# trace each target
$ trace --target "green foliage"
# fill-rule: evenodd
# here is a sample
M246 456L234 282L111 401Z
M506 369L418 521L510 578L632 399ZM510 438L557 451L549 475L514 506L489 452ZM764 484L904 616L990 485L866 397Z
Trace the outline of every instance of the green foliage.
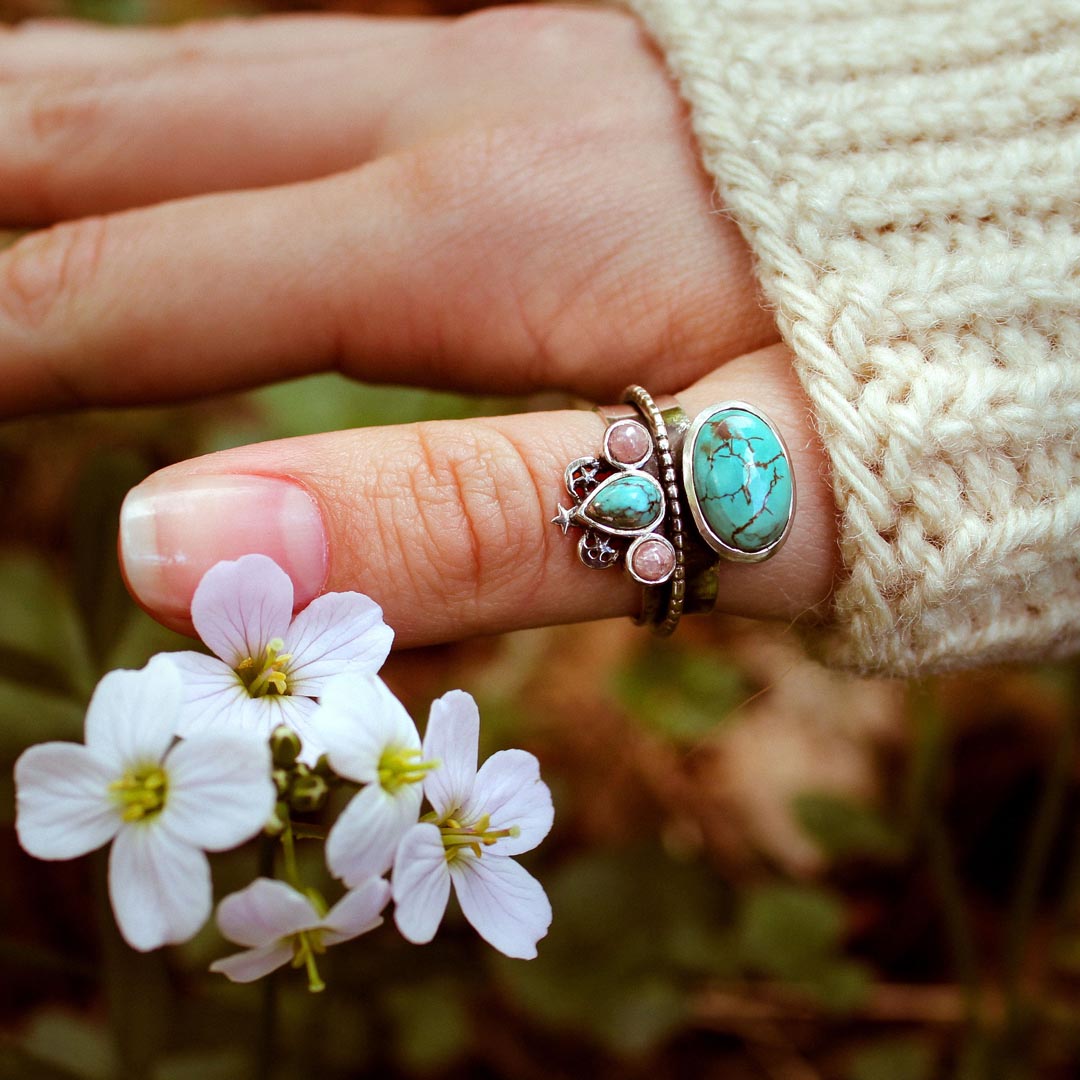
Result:
M615 672L614 689L617 699L632 715L657 732L678 741L695 741L713 732L751 693L744 676L737 666L712 653L695 652L669 642L653 641L645 645L640 654Z
M105 668L110 651L121 636L134 608L123 582L117 558L117 538L120 509L127 492L144 478L149 468L141 455L129 451L105 449L94 454L83 468L74 491L71 520L74 598L85 628L85 640L90 655L99 671Z
M93 679L77 612L62 584L43 557L30 552L10 551L0 555L0 644L0 683L36 690L49 695L80 697L87 693ZM0 705L0 716L5 715Z
M618 1055L635 1055L654 1049L687 1020L690 989L706 976L731 977L736 973L735 953L729 927L730 902L726 892L705 867L674 863L656 849L646 848L590 855L569 862L546 881L556 915L549 936L541 942L539 957L529 963L495 960L498 975L522 1006L545 1025L591 1037Z
M336 374L323 374L279 384L252 392L247 399L253 407L246 417L238 421L236 417L210 425L203 436L203 451L209 452L267 438L297 437L331 431L439 419L456 419L507 412L513 407L507 398L480 398L416 388L386 387L359 383Z
M932 1046L926 1040L914 1037L885 1040L858 1050L852 1057L846 1080L929 1080L934 1074L936 1056Z
M903 854L906 846L904 840L887 820L875 810L853 800L828 793L808 792L796 797L793 802L793 811L797 820L806 833L819 845L825 854L833 858L860 856L882 859L893 859Z
M20 1043L19 1049L29 1062L56 1070L62 1075L90 1080L110 1080L117 1075L117 1063L107 1030L91 1020L58 1010L44 1009L36 1013Z
M870 985L870 975L863 965L844 958L841 949L846 920L845 911L840 901L820 888L788 884L769 884L750 889L741 899L736 924L736 937L740 961L748 971L778 979L798 987L834 1012L846 1012L863 1002Z
M468 1007L464 997L465 986L460 980L444 977L392 989L385 997L393 1021L395 1058L402 1066L413 1071L425 1073L449 1066L459 1059L470 1047L472 1035Z

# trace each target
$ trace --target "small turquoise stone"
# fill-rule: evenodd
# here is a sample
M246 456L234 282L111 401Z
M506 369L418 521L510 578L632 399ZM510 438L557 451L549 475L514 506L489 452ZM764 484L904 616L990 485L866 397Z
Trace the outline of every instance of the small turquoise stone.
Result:
M792 481L790 464L778 439L768 424L758 416L743 409L729 408L719 410L708 417L697 433L692 450L692 480L701 513L712 532L727 546L750 554L761 551L779 539L786 527L792 510Z
M643 473L628 473L611 477L594 490L581 506L579 514L590 523L606 531L618 533L631 533L649 528L661 519L663 508L662 493L656 480Z

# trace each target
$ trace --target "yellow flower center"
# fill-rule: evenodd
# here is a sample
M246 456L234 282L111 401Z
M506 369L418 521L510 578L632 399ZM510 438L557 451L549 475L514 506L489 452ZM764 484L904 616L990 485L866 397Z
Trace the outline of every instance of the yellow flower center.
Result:
M465 826L452 817L446 818L439 826L447 861L452 861L466 851L470 851L478 857L482 855L482 849L496 843L499 839L520 836L520 828L516 826L500 830L490 830L490 816L485 814L470 826Z
M260 658L248 657L241 661L235 670L250 696L257 697L268 695L288 695L290 691L288 680L288 664L292 658L291 654L283 653L284 643L281 638L275 638L266 647Z
M438 766L438 761L421 761L422 750L402 747L387 747L380 758L378 768L378 780L383 789L392 794L407 784L421 783L430 771Z
M120 808L123 819L128 822L144 821L157 815L164 807L167 795L167 773L158 765L150 765L129 770L119 779L109 785L109 792Z

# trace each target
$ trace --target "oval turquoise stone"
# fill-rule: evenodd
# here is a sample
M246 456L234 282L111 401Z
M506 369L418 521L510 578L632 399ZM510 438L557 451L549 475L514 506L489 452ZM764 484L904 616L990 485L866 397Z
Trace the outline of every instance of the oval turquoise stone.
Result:
M636 473L618 475L610 478L597 487L582 504L579 513L590 523L608 532L632 532L647 529L659 521L662 516L663 504L662 493L656 480L646 474Z
M697 433L692 450L692 481L701 516L708 527L727 546L751 554L763 550L780 538L786 527L792 511L792 480L790 463L777 436L763 419L743 409L730 408L719 410L708 417Z

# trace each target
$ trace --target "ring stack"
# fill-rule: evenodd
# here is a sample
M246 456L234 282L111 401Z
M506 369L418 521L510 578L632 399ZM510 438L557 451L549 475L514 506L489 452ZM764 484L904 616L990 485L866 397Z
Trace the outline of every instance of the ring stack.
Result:
M628 574L644 588L639 621L664 636L673 632L683 614L706 613L714 607L718 586L717 566L723 561L759 562L774 555L789 535L795 508L795 487L788 451L780 433L760 409L739 401L722 402L704 410L691 422L675 398L654 399L640 386L629 386L623 395L624 405L597 409L607 424L600 455L572 460L564 472L565 487L575 503L569 508L560 505L553 522L563 529L581 528L577 554L585 566L602 570L622 561ZM688 507L696 529L688 530L684 507Z

